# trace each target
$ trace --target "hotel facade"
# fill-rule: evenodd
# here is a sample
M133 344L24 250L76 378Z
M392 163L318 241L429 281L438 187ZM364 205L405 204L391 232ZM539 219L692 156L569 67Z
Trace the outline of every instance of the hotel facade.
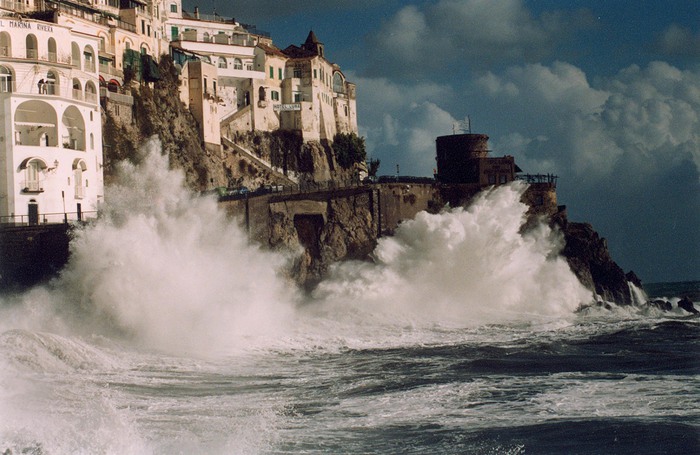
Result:
M130 79L148 83L158 78L156 64L162 54L171 54L180 72L180 99L188 106L198 123L206 148L222 151L222 141L235 141L238 132L289 130L297 133L305 141L333 140L336 133L358 133L354 84L348 81L339 66L327 60L323 45L311 31L303 44L282 49L275 46L269 34L227 17L184 12L180 0L0 0L0 175L0 223L33 224L78 220L93 217L104 199L102 117L105 109L123 121L129 121L133 100L123 84Z

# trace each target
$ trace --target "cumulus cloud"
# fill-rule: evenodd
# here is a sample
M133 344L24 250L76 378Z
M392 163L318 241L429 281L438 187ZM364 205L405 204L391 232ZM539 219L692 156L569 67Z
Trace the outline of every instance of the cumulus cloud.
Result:
M523 0L502 0L497 2L486 0L441 0L436 3L406 6L384 23L382 28L370 38L371 46L375 51L369 64L369 73L418 74L464 66L480 66L502 61L535 61L549 54L554 46L561 37L581 27L588 27L592 22L587 11L567 12L550 12L534 17L525 6Z
M555 62L550 65L530 64L510 67L500 73L491 72L469 79L463 93L457 93L446 85L390 82L386 79L358 78L358 103L363 134L367 135L373 156L382 160L381 173L393 173L395 163L401 163L401 174L429 176L434 165L434 141L436 136L452 133L458 105L471 104L480 126L475 132L490 134L493 156L512 154L527 173L552 172L560 176L559 196L574 220L589 221L609 239L614 256L626 268L633 268L642 275L673 279L684 276L689 280L700 265L697 252L700 245L700 236L696 227L700 221L700 70L681 70L666 63L654 62L645 67L629 66L611 77L590 82L581 68L562 62ZM658 250L664 257L650 262L649 252ZM687 244L677 241L678 237L686 239Z

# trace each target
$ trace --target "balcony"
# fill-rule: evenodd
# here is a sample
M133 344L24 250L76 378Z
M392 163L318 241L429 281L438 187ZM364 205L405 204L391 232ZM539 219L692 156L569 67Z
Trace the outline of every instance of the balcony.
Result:
M22 193L27 194L38 194L44 192L43 183L38 180L26 180L22 181L20 186L22 189Z
M110 65L106 64L99 64L99 72L106 75L113 76L120 78L123 78L123 71L116 68Z

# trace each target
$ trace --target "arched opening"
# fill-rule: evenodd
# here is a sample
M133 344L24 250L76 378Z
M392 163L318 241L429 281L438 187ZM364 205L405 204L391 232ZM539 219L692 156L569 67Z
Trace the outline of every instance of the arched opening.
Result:
M44 88L44 93L51 95L60 95L59 84L60 83L57 72L53 70L48 70L46 78Z
M259 96L258 100L261 101L265 101L266 99L266 92L264 87L260 87L259 90Z
M82 86L79 80L80 79L74 78L72 81L72 95L73 99L81 100L83 99Z
M0 93L8 93L13 92L13 83L14 79L12 69L8 67L4 66L0 66Z
M85 149L85 123L81 113L75 106L69 106L65 111L62 117L62 142L63 148L84 151Z
M116 79L112 79L105 85L107 85L107 89L111 92L116 93L119 91L120 86L119 81L115 80Z
M210 40L210 36L208 32L204 32L203 35L203 42L209 42Z
M36 36L32 34L28 34L26 37L26 59L38 59L38 42Z
M2 31L4 32L0 32L0 57L12 57L11 41L11 37L8 32Z
M143 43L141 44L140 53L143 55L149 54L149 48L146 43Z
M90 72L95 72L95 53L92 47L88 45L84 49L83 55L84 57L84 70Z
M58 145L57 115L53 107L49 104L45 102L37 100L32 100L20 104L15 111L14 126L15 144L26 146L50 146L54 147Z
M228 67L227 61L226 57L221 57L221 55L218 59L218 68L222 68L224 69Z
M234 69L238 70L242 70L243 68L242 60L238 58L235 58L234 61Z
M57 62L57 55L56 42L55 40L52 36L48 41L48 58L49 62Z
M43 173L48 167L43 159L36 157L32 157L24 160L20 165L17 171L24 174L24 180L20 185L23 193L36 193L43 192L43 178L42 180Z
M335 72L333 76L333 90L335 93L339 93L344 94L345 92L345 82L343 77L340 72Z
M79 69L81 68L81 54L80 49L77 43L72 41L71 46L71 65L76 68Z
M72 166L74 180L75 196L76 199L81 199L84 197L83 174L87 169L85 162L81 159L75 159Z
M88 102L96 103L97 101L97 90L95 84L91 81L87 81L85 87L85 100Z

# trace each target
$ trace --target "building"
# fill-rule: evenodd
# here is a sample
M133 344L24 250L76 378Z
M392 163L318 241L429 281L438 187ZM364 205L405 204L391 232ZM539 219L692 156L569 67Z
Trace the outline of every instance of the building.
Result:
M192 102L201 96L206 100L208 96L216 100L216 108L222 135L232 140L236 132L289 130L298 132L305 141L326 139L332 140L336 133L358 133L357 121L355 85L347 81L339 66L327 60L324 47L312 31L301 46L292 45L282 50L275 46L269 34L250 25L239 23L233 18L201 14L196 7L193 15L183 11L180 0L171 0L168 4L165 26L173 58L183 71L182 99L187 103L197 119L208 117L204 110L214 109L206 103ZM216 68L216 90L209 76L209 92L191 86L192 72L185 67L192 61L201 61ZM214 136L209 135L205 142L210 143Z
M549 174L523 174L515 162L513 156L489 157L488 141L489 137L484 134L467 133L436 137L436 154L437 170L434 178L441 184L443 199L454 206L460 205L487 186L506 184L515 180L522 180L528 183L528 188L523 196L523 201L530 206L530 214L539 214L554 215L561 209L557 206L556 187L557 177Z
M0 171L3 176L0 187L0 221L7 223L35 224L93 217L103 199L102 135L99 99L99 77L96 61L99 38L59 24L10 16L0 16L0 25Z

